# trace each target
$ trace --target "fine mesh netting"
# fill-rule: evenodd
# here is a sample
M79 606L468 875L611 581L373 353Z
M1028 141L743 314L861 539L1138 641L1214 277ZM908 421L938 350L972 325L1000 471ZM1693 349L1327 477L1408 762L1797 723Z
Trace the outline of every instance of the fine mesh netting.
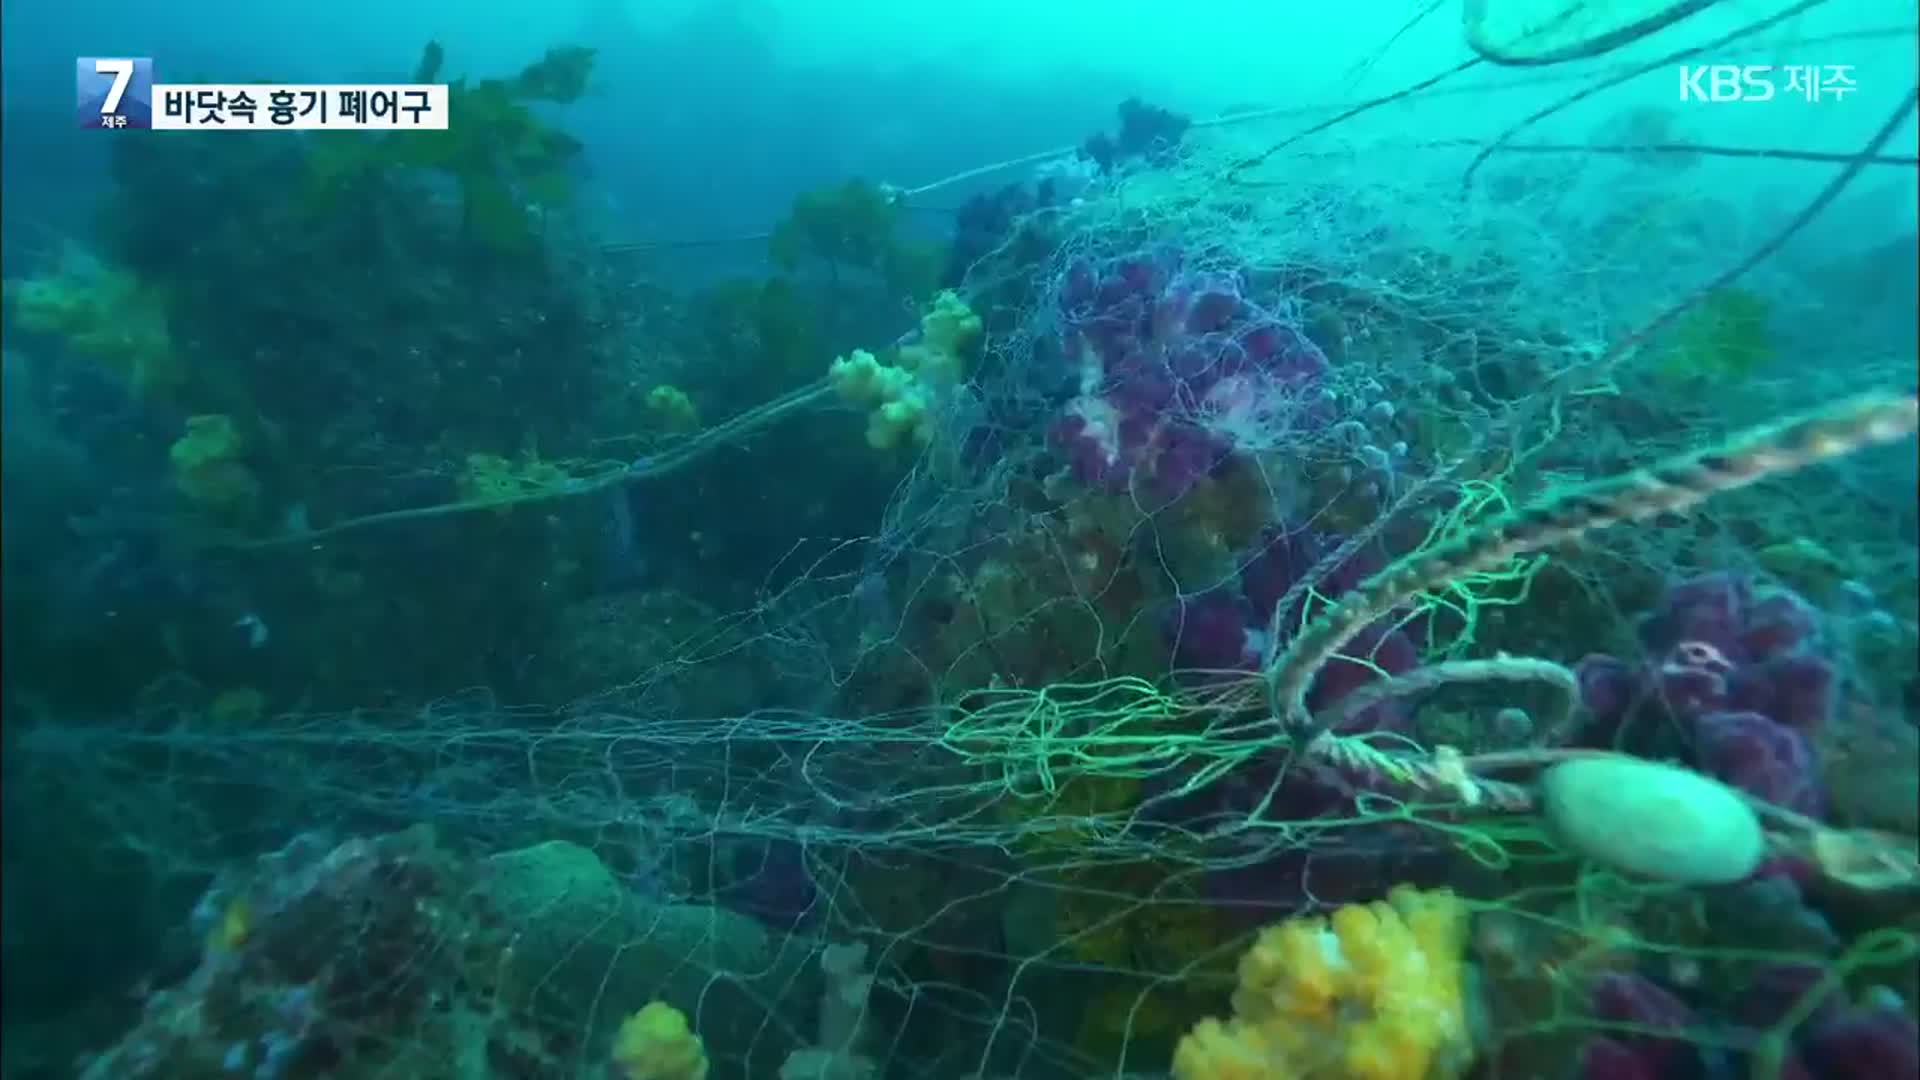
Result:
M482 691L421 705L254 716L234 727L155 687L144 710L109 724L37 723L8 757L8 785L45 812L93 822L105 854L198 890L186 977L89 1076L694 1077L684 1039L697 1034L709 1077L968 1077L1577 1075L1603 1054L1735 1063L1765 1077L1825 1053L1805 1032L1834 998L1915 1000L1912 908L1881 904L1912 860L1903 842L1900 626L1915 621L1911 445L1724 496L1675 516L1479 561L1454 557L1499 519L1515 534L1635 494L1564 494L1820 403L1912 384L1911 295L1850 266L1904 229L1887 218L1912 191L1912 15L1835 2L1703 54L1700 63L1858 63L1858 93L1793 118L1801 144L1754 142L1727 110L1673 107L1670 55L1776 15L1717 6L1466 4L1464 34L1482 63L1367 108L1327 106L1192 128L1174 152L1095 174L1023 213L954 290L978 328L958 336L952 377L918 381L923 422L896 448L910 464L870 536L801 536L755 604L729 614L584 601L572 618L609 636L599 690L546 707L504 707ZM1674 664L1640 617L1682 614L1714 573L1756 627L1793 624L1776 658L1828 669L1838 720L1812 739L1820 799L1729 779L1819 873L1712 887L1632 873L1550 837L1534 786L1541 764L1604 749L1660 760L1695 752L1672 731L1690 712L1610 724L1583 658ZM1388 570L1441 552L1456 569L1369 608L1319 663L1302 661L1315 634ZM1801 538L1845 554L1870 611L1774 551ZM1719 493L1726 462L1711 454L1646 489ZM1867 907L1843 927L1810 912L1801 888ZM882 367L938 337L932 315L877 356ZM1727 455L1760 476L1801 460L1771 452ZM1713 151L1721 143L1769 153L1764 166ZM1556 515L1501 516L1558 497ZM1775 336L1752 343L1758 305ZM1883 236L1834 237L1864 220Z

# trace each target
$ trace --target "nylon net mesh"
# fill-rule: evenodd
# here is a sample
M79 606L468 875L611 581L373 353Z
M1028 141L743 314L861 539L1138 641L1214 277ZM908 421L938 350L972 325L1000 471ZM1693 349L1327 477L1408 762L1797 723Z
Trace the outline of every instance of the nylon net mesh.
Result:
M1390 1025L1403 1015L1377 997L1301 1025L1319 1047L1287 1051L1312 1076L1563 1075L1593 1053L1751 1062L1761 1073L1800 1053L1820 994L1911 985L1912 942L1885 917L1841 933L1777 877L1718 891L1645 884L1581 860L1550 844L1536 815L1364 787L1305 763L1271 717L1260 673L1300 625L1368 573L1561 483L1615 472L1794 406L1896 381L1914 346L1863 286L1821 286L1804 258L1773 257L1716 286L1836 176L1912 86L1912 68L1860 66L1858 95L1819 107L1858 130L1838 161L1769 160L1783 199L1755 205L1751 164L1703 152L1730 111L1667 109L1671 64L1632 82L1627 52L1552 68L1480 67L1366 111L1331 108L1193 129L1169 159L1105 175L1023 217L958 290L985 327L957 382L930 390L928 434L872 536L802 539L754 606L722 616L657 600L582 603L577 625L611 634L602 690L547 708L505 708L481 692L414 707L261 717L234 731L156 691L147 709L113 726L37 725L9 762L9 785L114 839L86 858L130 860L203 893L191 927L193 970L92 1075L679 1076L670 1030L650 1043L622 1024L656 1000L684 1013L714 1076L1074 1077L1167 1074L1179 1039L1207 1016L1228 1016L1257 929L1420 886L1465 920L1428 975L1472 986L1461 1036ZM1641 660L1633 619L1658 605L1659 584L1708 570L1767 573L1762 548L1798 534L1853 548L1882 585L1913 580L1912 501L1896 454L1819 482L1718 503L1684 525L1609 533L1580 551L1528 557L1425 593L1354 639L1315 681L1312 704L1369 745L1493 754L1575 744L1593 728L1551 684L1478 685L1341 712L1344 694L1415 666L1512 653L1572 664L1590 652ZM1469 35L1502 51L1574 51L1655 14L1582 4L1542 14L1476 3ZM1701 57L1708 62L1830 62L1875 46L1851 11L1830 44L1803 20ZM1863 619L1829 598L1822 648L1861 717L1890 702ZM1764 297L1785 363L1726 358L1746 297ZM1881 538L1842 532L1873 490L1905 524ZM1896 725L1821 751L1854 764L1905 738ZM1744 1015L1725 987L1783 979L1770 1012ZM1695 311L1623 354L1614 344L1688 297ZM1315 931L1358 964L1368 931L1348 918ZM1580 98L1548 123L1515 136L1510 125L1546 103ZM1682 22L1656 44L1708 43L1722 31ZM1865 170L1855 192L1893 176L1910 193L1912 169Z

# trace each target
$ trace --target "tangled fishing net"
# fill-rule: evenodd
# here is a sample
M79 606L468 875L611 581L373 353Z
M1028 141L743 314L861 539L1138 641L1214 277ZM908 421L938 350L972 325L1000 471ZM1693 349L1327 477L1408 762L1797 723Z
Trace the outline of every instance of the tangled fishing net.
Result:
M1911 499L1891 505L1903 532L1856 551L1880 579L1827 586L1758 550L1851 512L1902 465L1869 449L1912 431L1911 341L1833 312L1776 253L1912 121L1910 71L1829 161L1780 162L1797 197L1776 214L1701 196L1732 174L1641 91L1688 44L1725 63L1792 45L1828 63L1840 47L1686 22L1703 3L1645 12L1469 3L1471 63L1384 103L1204 126L1109 167L1064 169L1012 184L1007 221L914 332L834 369L876 448L914 461L872 537L797 543L782 584L750 609L685 628L596 693L547 709L503 708L481 693L412 709L249 717L241 728L166 703L110 728L37 727L8 783L52 787L162 874L212 881L194 917L191 976L154 997L135 1031L91 1065L95 1076L1122 1077L1655 1076L1732 1065L1762 1076L1864 1076L1912 1046L1913 873L1909 723L1872 658L1913 564ZM1768 366L1737 350L1755 296L1799 355L1849 360ZM1747 485L1865 447L1853 471L1762 499ZM1571 146L1532 141L1528 117L1563 96ZM1813 401L1854 403L1768 427Z

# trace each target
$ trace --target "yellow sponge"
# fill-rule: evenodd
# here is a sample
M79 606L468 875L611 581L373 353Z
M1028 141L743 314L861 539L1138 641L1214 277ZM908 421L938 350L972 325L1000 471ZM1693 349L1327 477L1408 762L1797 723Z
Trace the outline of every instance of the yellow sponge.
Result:
M661 384L652 388L645 398L646 407L661 430L667 434L685 434L697 430L702 426L698 410L689 396L679 387L669 384Z
M1425 892L1401 886L1385 902L1341 907L1330 918L1302 917L1266 928L1242 960L1232 1019L1203 1021L1180 1041L1172 1071L1179 1080L1434 1080L1460 1076L1471 1062L1464 958L1467 916L1458 899L1445 890Z
M170 446L169 455L175 487L192 502L206 509L237 518L245 517L261 495L261 488L254 474L243 460L246 448L238 427L227 414L201 414L187 418L184 434Z
M623 1022L616 1036L612 1052L613 1062L627 1080L705 1080L709 1067L702 1040L692 1032L685 1015L669 1004L655 1000L630 1016Z

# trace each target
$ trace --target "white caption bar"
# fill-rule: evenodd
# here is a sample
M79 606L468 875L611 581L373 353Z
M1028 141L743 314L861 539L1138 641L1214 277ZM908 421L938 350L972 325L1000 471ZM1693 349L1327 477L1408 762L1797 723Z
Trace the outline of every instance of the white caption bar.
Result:
M449 96L446 84L155 84L152 96L152 127L157 130L446 130L449 125Z

